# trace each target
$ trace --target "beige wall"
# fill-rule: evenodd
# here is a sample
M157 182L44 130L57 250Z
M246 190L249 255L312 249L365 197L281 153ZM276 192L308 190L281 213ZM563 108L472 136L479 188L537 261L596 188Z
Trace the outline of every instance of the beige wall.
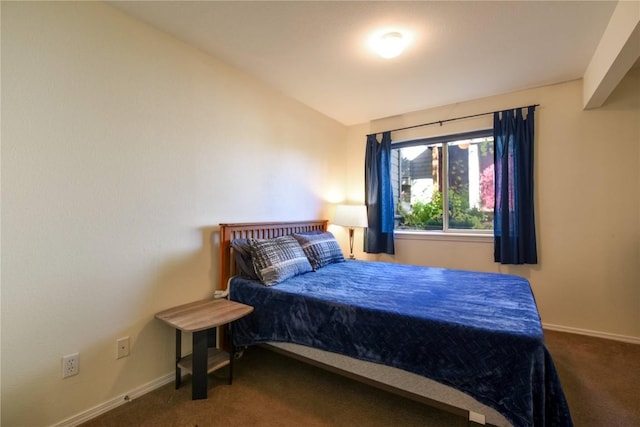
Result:
M169 306L207 296L217 285L215 225L227 221L278 220L331 217L331 202L362 202L365 133L538 102L536 170L540 265L531 267L500 267L492 262L491 242L399 239L393 261L520 274L530 278L545 324L640 338L638 303L640 299L640 118L638 69L626 79L602 109L582 111L580 81L515 93L409 114L347 128L285 97L218 61L101 3L2 3L2 313L2 425L51 425L163 377L172 371L173 331L152 318L154 313ZM419 130L420 136L491 126L488 118ZM80 351L80 375L61 380L61 355ZM131 357L115 361L115 339L127 335L132 339ZM417 132L394 135L394 140L416 136ZM344 242L343 229L334 230ZM361 233L355 238L361 252Z
M582 81L577 81L477 100L399 116L358 126L359 132L349 131L350 158L349 167L362 170L365 134L421 123L532 104L541 104L536 113L536 147L535 160L537 225L539 256L539 264L534 266L502 266L493 262L492 240L449 241L397 237L395 257L379 255L378 259L412 264L513 273L530 279L544 325L582 332L616 336L623 339L640 340L640 162L640 68L630 72L602 108L586 111L582 110ZM393 141L491 127L491 116L392 134ZM350 171L352 189L362 188L363 179Z
M174 332L153 318L155 311L210 295L217 286L215 227L219 222L326 218L327 198L344 199L346 158L343 154L346 128L206 55L103 4L90 2L2 2L2 426L43 426L59 422L172 372ZM79 351L80 375L61 380L61 356ZM131 357L115 360L116 338L131 336Z

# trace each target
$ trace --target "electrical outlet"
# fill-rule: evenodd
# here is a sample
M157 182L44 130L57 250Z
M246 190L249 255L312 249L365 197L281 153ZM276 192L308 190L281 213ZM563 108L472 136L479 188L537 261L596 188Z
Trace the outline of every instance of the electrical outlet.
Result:
M62 377L65 378L79 374L79 353L73 353L75 354L70 354L62 357Z
M117 359L118 359L129 356L130 350L130 339L128 336L119 339L116 341L117 345Z

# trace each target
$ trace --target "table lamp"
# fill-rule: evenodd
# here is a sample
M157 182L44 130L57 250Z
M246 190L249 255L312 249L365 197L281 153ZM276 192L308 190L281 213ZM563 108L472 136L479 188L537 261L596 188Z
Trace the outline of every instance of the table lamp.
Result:
M368 220L366 206L364 205L337 205L336 208L333 224L343 226L349 228L349 242L350 252L349 259L355 259L353 252L354 228L364 228L368 227Z

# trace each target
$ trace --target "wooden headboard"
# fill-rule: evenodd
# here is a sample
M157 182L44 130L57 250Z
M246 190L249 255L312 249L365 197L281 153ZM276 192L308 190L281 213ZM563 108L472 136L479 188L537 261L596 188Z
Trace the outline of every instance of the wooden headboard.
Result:
M235 261L230 243L233 239L240 238L266 239L278 237L295 233L312 231L316 230L327 231L328 220L312 220L308 221L278 222L234 223L220 224L220 263L219 267L220 275L220 288L223 290L227 288L228 280L231 276L235 274Z

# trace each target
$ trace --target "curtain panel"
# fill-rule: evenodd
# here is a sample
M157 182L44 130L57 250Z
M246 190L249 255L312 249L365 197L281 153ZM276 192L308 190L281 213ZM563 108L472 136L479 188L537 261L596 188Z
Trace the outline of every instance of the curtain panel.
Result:
M368 135L366 144L365 163L365 203L367 207L368 223L364 238L364 252L369 253L381 253L394 254L394 207L391 180L391 137L390 132L384 132L380 143L376 140L376 135Z
M494 219L494 260L503 264L537 264L537 255L534 208L534 120L535 106L529 106L527 110L527 116L523 116L523 109L509 110L494 113L494 138L495 196Z

